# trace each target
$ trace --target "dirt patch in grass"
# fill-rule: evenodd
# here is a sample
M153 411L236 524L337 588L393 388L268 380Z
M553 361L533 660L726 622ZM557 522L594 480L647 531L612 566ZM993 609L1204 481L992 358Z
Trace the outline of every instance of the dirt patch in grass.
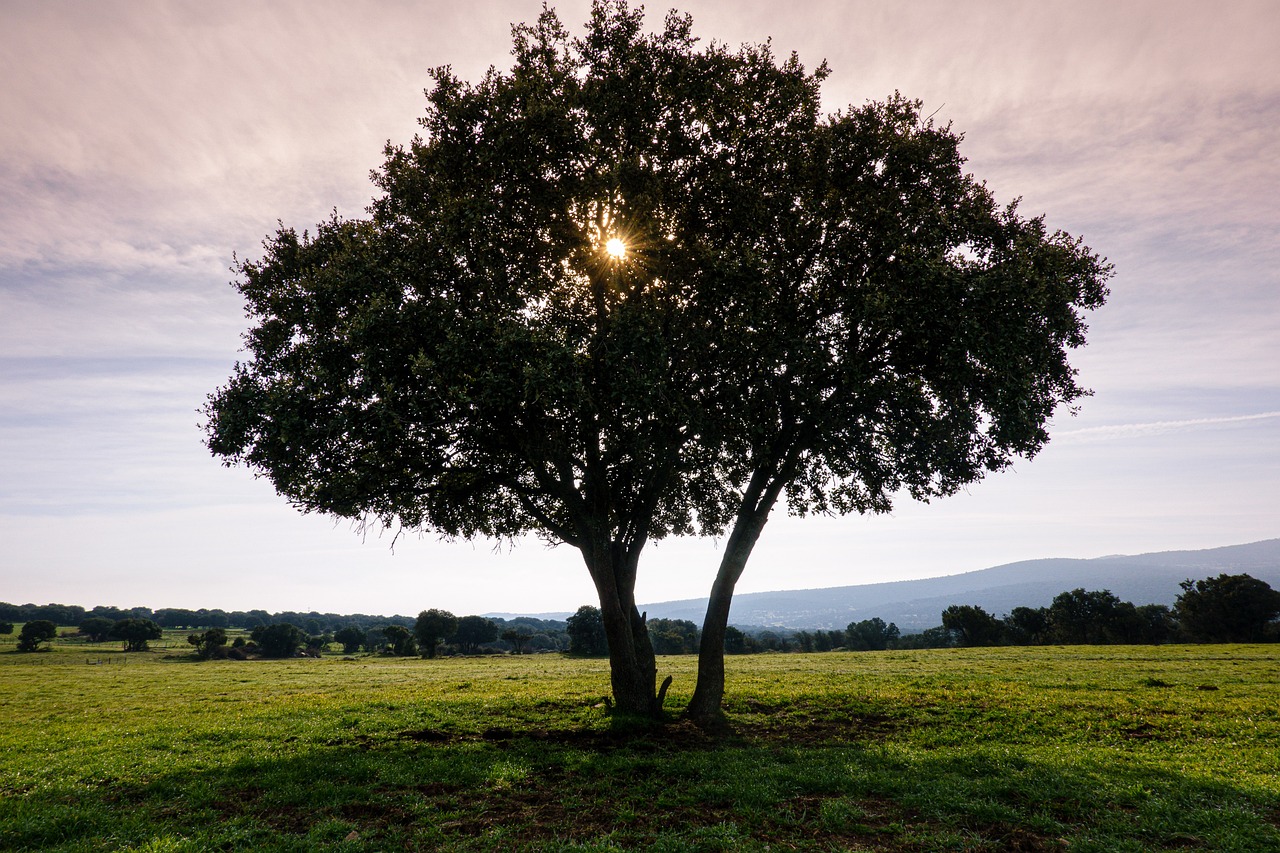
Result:
M626 749L640 753L658 751L673 751L714 748L725 744L725 738L708 734L687 721L678 721L666 725L642 730L614 729L547 729L539 728L520 730L503 727L491 727L478 732L455 732L429 728L401 731L398 736L402 739L418 743L446 745L483 742L499 746L522 742L546 744L596 751L607 751Z
M544 743L599 752L627 749L638 753L706 750L734 744L820 746L882 740L910 726L910 721L903 717L873 712L840 713L828 707L789 706L784 710L772 709L762 705L751 713L730 716L722 729L707 731L686 720L678 720L650 728L591 728L565 729L492 727L479 731L450 731L434 728L404 730L398 733L398 738L422 744L445 745L482 742L500 746L520 742Z

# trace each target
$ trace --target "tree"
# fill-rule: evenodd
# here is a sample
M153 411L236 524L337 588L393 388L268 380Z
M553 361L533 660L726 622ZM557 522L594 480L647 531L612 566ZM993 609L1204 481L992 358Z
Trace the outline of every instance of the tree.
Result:
M342 644L344 653L351 654L358 652L360 648L366 641L366 632L356 625L349 625L337 631L334 635L334 641Z
M287 622L267 625L260 625L252 629L250 636L262 655L269 658L289 658L295 656L300 648L307 640L307 635L297 626Z
M668 619L651 619L647 624L655 654L665 655L694 654L698 652L698 627L690 620Z
M1178 624L1173 612L1168 606L1159 604L1149 604L1136 607L1136 612L1140 625L1140 637L1138 641L1147 644L1161 644L1173 641L1177 634Z
M1175 611L1181 627L1193 639L1210 642L1259 642L1263 640L1266 625L1280 613L1280 592L1273 589L1265 582L1247 574L1229 575L1224 573L1199 581L1186 580L1180 584L1182 591L1175 603Z
M525 629L515 628L505 629L501 634L501 639L511 644L516 655L524 654L524 647L528 644L533 635Z
M418 650L413 632L403 626L394 624L383 627L380 632L386 639L388 651L397 656L409 656L417 654Z
M112 629L115 624L115 620L98 616L85 618L79 625L79 633L85 636L92 642L102 642L110 638Z
M1001 623L982 608L975 605L951 605L942 612L942 626L956 635L958 646L990 646L999 644L1002 638L1003 632Z
M160 639L163 635L162 627L151 619L131 617L116 622L111 631L111 637L124 641L124 651L129 652L148 651L148 641Z
M1035 608L1020 606L1012 609L1008 615L1004 617L1004 632L1014 645L1037 645L1047 641L1048 627L1048 609L1043 607Z
M1089 591L1079 588L1056 596L1047 611L1047 631L1052 642L1067 644L1145 643L1146 627L1142 617L1132 603L1122 601L1108 590Z
M195 627L202 624L198 615L194 610L179 608L163 608L154 612L153 620L163 628L186 628Z
M414 625L414 633L425 656L429 658L434 658L438 646L444 639L453 635L458 628L458 619L452 612L436 609L431 609L420 612Z
M598 656L608 654L609 650L608 641L600 610L590 605L583 605L568 619L566 631L569 636L569 654L589 656Z
M13 632L13 624L9 622L0 622L0 635L11 635Z
M228 640L227 634L224 628L217 627L208 629L202 633L193 633L188 636L188 643L196 647L196 654L199 659L206 660L219 655L225 656L225 650Z
M26 622L20 631L16 649L21 652L30 652L37 651L42 643L52 641L57 635L57 626L53 621L40 619Z
M498 630L496 624L491 620L481 616L469 615L460 618L452 638L461 648L464 653L475 654L481 645L492 642L498 639Z
M899 493L923 500L944 496L1043 447L1049 415L1082 396L1066 352L1085 343L1082 312L1103 304L1109 267L1079 241L996 203L984 185L963 171L959 134L923 116L920 103L898 96L824 116L819 92L827 67L809 73L794 56L778 62L768 45L696 48L690 18L671 14L658 34L644 33L641 10L597 0L585 36L572 40L552 10L514 29L514 66L471 85L437 69L420 140L387 150L367 219L326 221L311 235L280 227L258 260L239 263L237 284L254 325L244 337L248 357L204 407L208 447L229 464L247 464L303 510L458 537L511 537L530 532L579 549L597 591L617 709L658 716L663 702L652 645L634 594L641 552L651 540L692 534L724 536L725 545L701 633L698 679L688 714L700 723L718 720L724 682L724 642L732 593L773 507L783 495L792 513L887 512Z
M889 643L898 639L901 634L895 623L886 624L879 616L855 623L851 623L847 626L845 644L849 650L857 651L884 650L888 648Z
M735 626L730 625L726 627L724 639L724 649L727 654L744 654L748 651L746 634Z

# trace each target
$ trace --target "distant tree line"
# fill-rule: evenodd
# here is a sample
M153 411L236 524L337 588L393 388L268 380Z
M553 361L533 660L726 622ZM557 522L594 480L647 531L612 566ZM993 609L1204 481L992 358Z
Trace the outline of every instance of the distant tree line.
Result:
M0 602L0 633L13 633L13 622L22 623L17 650L34 652L57 636L57 625L77 625L79 636L93 642L121 640L126 651L143 651L167 629L203 629L187 636L198 658L286 657L318 653L339 643L344 653L378 653L398 656L562 651L587 657L609 654L601 612L585 604L565 621L518 617L510 620L473 615L459 617L440 609L424 610L415 618L287 612L162 609L13 604ZM725 638L726 653L861 651L897 649L1015 645L1156 644L1175 642L1280 642L1280 592L1248 574L1225 575L1183 582L1174 605L1133 605L1107 590L1089 591L1081 588L1061 593L1046 607L1016 607L998 618L976 605L952 605L941 613L941 624L919 633L903 634L896 625L876 617L848 624L844 630L804 630L727 627ZM688 620L654 618L646 623L655 654L697 654L701 640L698 625ZM227 629L247 631L249 636L229 637Z
M1265 582L1245 574L1184 581L1174 606L1125 602L1108 590L1091 591L1080 588L1058 594L1047 607L1016 607L998 618L976 605L952 605L941 613L941 624L918 633L901 634L896 626L876 618L850 624L844 631L800 631L764 630L744 637L742 647L732 649L727 637L726 651L802 651L903 649L1027 645L1159 644L1177 642L1280 642L1280 594Z
M313 634L293 623L285 621L255 626L246 637L237 637L229 643L225 629L213 628L189 635L188 640L200 658L228 658L316 656L333 645L340 645L344 654L373 653L394 656L415 656L434 657L440 654L524 653L567 650L569 642L564 621L522 617L509 620L472 615L457 617L447 611L431 610L423 612L407 626L399 623L381 624L368 628L352 622L331 632Z
M391 616L284 611L273 613L264 610L226 611L219 609L204 609L164 608L155 610L145 607L122 608L110 606L97 606L89 609L76 605L50 604L41 605L0 603L0 622L24 623L29 621L46 620L60 626L79 626L88 618L102 618L113 622L128 618L149 619L164 629L181 629L216 628L250 630L256 627L282 623L293 624L312 635L335 631L351 624L367 629L392 624L413 628L414 617L398 615Z
M121 641L126 651L147 651L149 641L161 639L164 629L195 630L186 638L199 658L286 657L317 654L338 643L346 654L361 652L407 655L419 654L416 626L422 618L289 612L200 610L99 607L88 609L73 605L0 604L0 634L13 633L13 622L23 623L17 650L35 652L57 637L57 625L77 628L75 639L91 642ZM454 623L430 646L431 652L476 654L480 653L568 651L567 622L526 617L511 618L447 615ZM233 638L227 632L237 630L245 633Z
M976 605L952 605L941 613L941 624L918 633L903 634L897 626L876 617L851 623L842 630L801 630L767 627L747 628L728 626L724 645L727 653L858 651L1012 645L1146 644L1181 642L1280 642L1280 593L1251 575L1223 575L1184 583L1173 607L1158 604L1136 605L1121 600L1109 590L1088 591L1081 588L1058 594L1048 607L1014 607L1010 613L997 618ZM657 654L695 653L699 640L697 625L685 620L650 619L647 626ZM607 653L597 610L586 605L568 620L572 653L600 655Z

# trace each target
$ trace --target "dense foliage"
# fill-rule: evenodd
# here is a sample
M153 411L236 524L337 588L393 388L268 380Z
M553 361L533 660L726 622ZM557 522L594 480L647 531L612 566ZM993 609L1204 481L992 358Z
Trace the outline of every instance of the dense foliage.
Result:
M1198 581L1187 580L1181 584L1182 592L1175 605L1178 621L1185 631L1195 639L1222 642L1255 642L1263 639L1269 623L1280 614L1280 591L1273 590L1268 584L1246 574L1230 575L1224 574Z

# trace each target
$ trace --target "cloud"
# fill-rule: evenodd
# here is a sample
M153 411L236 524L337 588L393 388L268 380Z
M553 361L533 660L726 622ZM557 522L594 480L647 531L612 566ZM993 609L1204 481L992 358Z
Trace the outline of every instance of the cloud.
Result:
M1270 420L1280 418L1280 410L1246 415L1188 419L1184 420L1121 424L1091 427L1074 430L1055 431L1053 438L1055 443L1094 442L1139 438L1182 431Z
M251 589L271 577L279 607L299 607L300 582L322 576L311 601L347 602L352 572L385 563L382 549L316 518L302 520L245 471L222 471L200 444L195 408L228 374L245 323L239 298L227 284L232 251L251 258L278 218L301 230L329 214L361 215L385 140L407 141L418 129L429 68L448 63L466 81L510 62L509 24L536 16L538 0L470 4L309 0L19 2L7 3L0 35L0 198L0 520L6 565L26 566L27 598L63 598L95 577L136 576L127 596L167 606L193 577L216 578L218 589ZM1091 318L1090 345L1072 358L1098 396L1086 401L1079 429L1061 431L1038 459L928 509L905 505L886 519L774 521L749 576L756 589L813 586L951 570L1015 558L1204 546L1274 535L1275 419L1280 411L1280 217L1273 198L1280 176L1280 64L1273 3L1131 2L812 2L784 8L772 0L675 0L649 9L649 28L660 27L665 4L692 12L696 34L734 44L772 39L778 55L796 50L810 69L826 57L834 70L823 91L831 109L900 91L967 134L961 151L1001 201L1023 196L1023 210L1083 238L1117 265L1111 302ZM361 583L362 609L389 611L405 600L442 602L442 583L458 575L458 608L518 607L585 578L578 565L555 579L422 543L421 558L379 568L390 597ZM714 562L708 543L665 543L650 556L644 596L701 595ZM588 2L556 3L570 32L581 33ZM311 541L334 552L318 574ZM562 604L571 607L591 597L582 585ZM209 607L213 585L187 600ZM536 543L515 560L542 562Z

